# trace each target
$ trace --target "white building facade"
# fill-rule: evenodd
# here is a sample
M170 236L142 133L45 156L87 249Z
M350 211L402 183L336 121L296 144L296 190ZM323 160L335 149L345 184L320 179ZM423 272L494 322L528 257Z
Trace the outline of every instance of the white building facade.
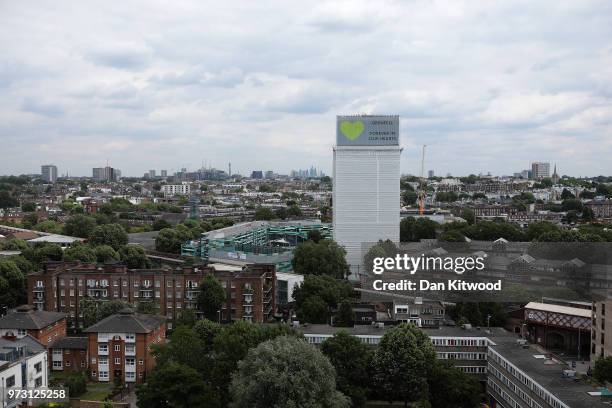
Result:
M189 195L190 193L190 185L188 184L174 184L170 185L162 185L161 188L162 193L166 196L183 195Z
M367 273L361 266L362 250L369 244L388 239L396 243L399 241L400 203L400 161L401 149L399 145L399 116L381 116L359 115L358 116L337 116L337 143L333 151L334 159L333 190L333 230L334 238L347 252L347 261L351 269L351 279L359 279L360 275Z

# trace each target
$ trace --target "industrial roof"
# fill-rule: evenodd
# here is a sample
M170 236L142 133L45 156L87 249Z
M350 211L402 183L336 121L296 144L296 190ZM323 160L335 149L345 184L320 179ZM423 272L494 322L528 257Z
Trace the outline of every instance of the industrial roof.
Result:
M591 318L591 311L587 309L578 308L544 303L534 302L529 302L525 307L525 309L540 310L542 311L558 313L583 317L587 318Z

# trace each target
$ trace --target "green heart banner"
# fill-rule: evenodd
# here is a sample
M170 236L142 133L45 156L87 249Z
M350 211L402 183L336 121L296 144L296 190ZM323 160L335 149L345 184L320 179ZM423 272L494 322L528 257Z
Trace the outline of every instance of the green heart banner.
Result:
M352 141L357 139L363 132L365 128L364 123L360 120L350 122L352 121L342 121L340 125L340 129L343 135L348 139Z

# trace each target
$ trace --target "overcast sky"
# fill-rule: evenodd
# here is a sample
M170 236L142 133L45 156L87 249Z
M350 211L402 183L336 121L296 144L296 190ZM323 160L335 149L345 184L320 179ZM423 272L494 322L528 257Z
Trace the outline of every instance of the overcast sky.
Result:
M428 144L425 168L456 175L475 173L509 174L527 168L532 160L557 163L560 174L585 175L612 174L612 1L539 1L349 1L345 2L231 1L218 2L190 1L4 1L0 1L0 174L39 173L41 163L57 164L60 174L91 175L91 168L109 163L127 175L140 175L148 169L198 169L203 161L223 170L231 160L233 170L246 174L258 169L282 172L314 165L331 174L336 114L360 113L401 115L402 173L418 172L420 145Z

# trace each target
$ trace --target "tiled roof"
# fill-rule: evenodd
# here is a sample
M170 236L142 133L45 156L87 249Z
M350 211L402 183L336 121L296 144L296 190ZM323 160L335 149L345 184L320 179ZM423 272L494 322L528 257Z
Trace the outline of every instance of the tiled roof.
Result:
M25 306L21 306L0 319L0 328L5 329L27 329L34 330L44 328L57 322L66 317L67 316L63 313L36 310L31 307Z
M109 316L84 330L87 333L95 333L99 332L104 333L114 333L118 332L131 333L148 333L162 325L166 320L165 316L135 313L129 309L123 309L120 313Z

